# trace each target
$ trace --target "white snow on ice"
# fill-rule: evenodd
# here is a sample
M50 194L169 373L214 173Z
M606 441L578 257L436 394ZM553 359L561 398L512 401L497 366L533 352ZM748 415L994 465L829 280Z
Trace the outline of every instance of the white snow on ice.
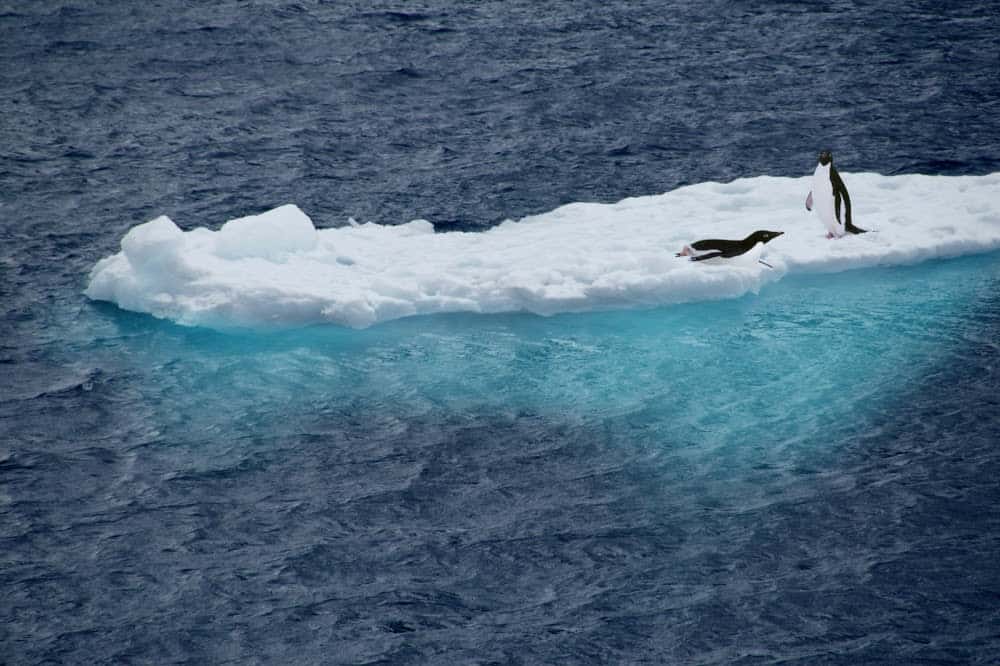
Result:
M544 314L649 306L741 296L793 272L834 272L863 267L907 264L1000 249L1000 174L958 177L857 173L842 175L850 191L855 224L878 232L829 240L821 221L804 206L812 178L753 177L726 183L701 183L658 195L631 198L612 204L575 203L479 232L434 233L432 224L421 219L397 226L366 224L319 230L295 205L286 205L261 214L229 221L217 232L203 227L184 232L165 215L132 228L121 241L121 251L98 262L91 271L87 296L185 324L219 328L302 325L325 322L360 328L405 316L458 311L488 313L522 311ZM703 238L741 238L759 228L786 232L763 249L772 270L754 261L694 262L673 256L684 244Z

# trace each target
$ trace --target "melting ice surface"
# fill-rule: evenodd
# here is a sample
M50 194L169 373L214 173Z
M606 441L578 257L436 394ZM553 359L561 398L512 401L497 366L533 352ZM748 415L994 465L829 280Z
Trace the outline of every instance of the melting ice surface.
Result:
M851 192L855 224L877 232L827 241L822 223L803 207L811 178L754 177L727 183L700 183L660 195L629 198L614 204L575 203L480 232L435 234L431 223L421 219L397 226L366 224L319 230L294 204L228 222L217 231L199 227L185 233L165 215L131 229L121 241L121 251L94 266L86 292L90 298L189 325L219 327L293 326L327 322L358 328L413 315L453 312L497 313L522 311L545 314L645 307L742 296L794 272L834 272L863 267L910 264L937 257L951 257L1000 248L1000 174L956 177L859 173L844 175ZM760 228L786 232L763 249L772 270L756 262L757 255L724 263L695 263L673 256L684 244L702 238L741 238Z

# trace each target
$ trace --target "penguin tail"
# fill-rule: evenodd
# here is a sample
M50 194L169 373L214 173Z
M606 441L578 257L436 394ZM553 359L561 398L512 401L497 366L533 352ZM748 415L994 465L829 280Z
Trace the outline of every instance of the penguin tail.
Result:
M845 228L846 231L853 234L859 234L866 233L869 231L861 228L849 223Z

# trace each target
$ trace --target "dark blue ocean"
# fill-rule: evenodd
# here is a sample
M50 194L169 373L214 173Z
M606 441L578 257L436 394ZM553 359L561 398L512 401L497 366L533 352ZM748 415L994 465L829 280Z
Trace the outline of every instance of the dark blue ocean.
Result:
M405 318L358 331L334 326L227 332L184 326L86 299L87 275L133 226L165 213L188 230L295 202L321 227L429 219L439 232L476 231L573 202L611 202L707 181L810 174L819 148L832 148L842 172L980 176L1000 170L1000 9L995 2L822 1L469 3L0 1L0 664L996 664L1000 662L1000 259L997 253L824 275L796 275L742 298L649 309L550 316L453 314Z

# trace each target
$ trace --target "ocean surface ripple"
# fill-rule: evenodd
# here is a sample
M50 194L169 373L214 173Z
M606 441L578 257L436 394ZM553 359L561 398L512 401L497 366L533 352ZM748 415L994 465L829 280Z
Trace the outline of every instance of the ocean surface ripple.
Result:
M1000 256L995 253L823 274L802 272L728 300L608 312L443 314L382 321L362 331L328 325L261 333L185 327L86 298L91 269L138 223L167 214L185 234L294 202L324 231L427 220L440 232L496 230L501 222L714 184L809 175L817 150L831 147L861 210L879 208L877 183L928 176L987 176L1000 171L999 15L994 2L753 2L416 3L291 1L120 3L57 1L0 4L0 606L0 663L346 663L997 664L1000 660L1000 403ZM962 216L987 216L958 193L953 206ZM614 249L615 224L595 241ZM753 222L766 220L767 202L755 202ZM872 174L873 190L849 174ZM916 189L907 210L922 209Z

